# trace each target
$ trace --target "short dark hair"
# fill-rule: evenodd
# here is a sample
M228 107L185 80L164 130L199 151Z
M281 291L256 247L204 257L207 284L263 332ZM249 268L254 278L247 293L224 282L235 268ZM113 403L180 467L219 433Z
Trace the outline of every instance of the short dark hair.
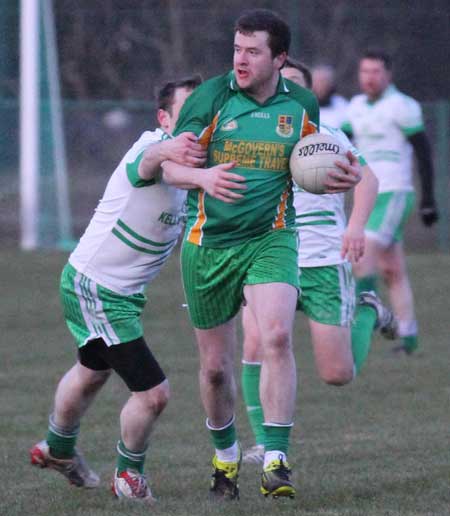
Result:
M368 59L377 60L382 61L386 70L392 70L392 58L385 50L376 48L370 48L365 51L361 57L361 59Z
M283 68L289 67L294 68L301 72L304 78L306 88L311 89L312 87L312 75L310 70L307 65L300 61L292 58L288 56L284 64Z
M162 109L171 113L171 110L174 99L175 91L180 88L192 89L192 90L202 83L202 77L199 75L195 75L190 77L185 78L175 81L171 81L167 82L158 90L156 94L158 109Z
M276 12L266 9L252 9L244 11L235 24L234 30L243 34L252 33L256 31L265 31L269 34L268 43L270 49L273 57L277 56L284 52L288 53L291 40L291 33L288 25Z

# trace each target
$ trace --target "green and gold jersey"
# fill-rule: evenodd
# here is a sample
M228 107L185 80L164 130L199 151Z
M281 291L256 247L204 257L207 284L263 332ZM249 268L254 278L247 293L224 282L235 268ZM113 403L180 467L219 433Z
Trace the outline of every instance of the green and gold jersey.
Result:
M188 218L185 238L192 243L209 247L227 247L241 243L248 239L273 229L293 227L295 223L291 175L289 169L289 158L293 147L300 138L318 130L319 112L317 101L311 92L280 76L276 94L261 104L239 89L232 72L225 75L213 78L200 85L187 100L180 114L175 134L187 131L193 131L208 150L207 167L234 161L238 164L233 171L246 177L246 191L239 191L244 197L230 205L210 196L202 190L191 190L188 195ZM198 173L205 173L203 169L198 169Z

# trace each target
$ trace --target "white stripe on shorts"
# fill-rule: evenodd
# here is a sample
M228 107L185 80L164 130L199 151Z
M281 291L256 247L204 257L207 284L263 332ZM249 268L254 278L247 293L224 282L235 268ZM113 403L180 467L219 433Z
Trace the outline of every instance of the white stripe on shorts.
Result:
M355 304L355 286L350 263L344 263L337 265L338 271L341 302L341 318L340 325L344 327L348 327L352 321Z
M386 246L391 245L394 240L394 235L404 215L407 199L408 192L395 192L389 202L381 225L377 233L382 244Z
M90 335L86 341L96 338L102 338L108 346L121 343L121 342L108 320L103 308L102 302L97 295L97 284L82 274L77 272L74 281L74 288L79 299L80 305L84 320L89 331Z

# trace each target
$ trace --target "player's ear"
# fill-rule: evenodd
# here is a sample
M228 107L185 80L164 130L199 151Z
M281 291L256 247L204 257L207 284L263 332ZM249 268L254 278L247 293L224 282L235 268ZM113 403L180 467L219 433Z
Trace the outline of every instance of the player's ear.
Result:
M162 109L158 109L157 114L157 120L159 125L162 129L166 129L169 127L170 123L170 114L166 111Z
M277 55L274 59L276 65L279 70L282 68L285 62L287 57L287 53L285 52L280 53L282 54Z

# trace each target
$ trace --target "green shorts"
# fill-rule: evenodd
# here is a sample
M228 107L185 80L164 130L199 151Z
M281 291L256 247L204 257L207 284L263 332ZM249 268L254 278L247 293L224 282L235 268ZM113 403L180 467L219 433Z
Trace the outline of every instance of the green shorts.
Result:
M415 193L411 191L395 191L393 192L385 192L378 194L374 208L369 218L366 228L366 232L367 236L378 241L384 246L388 246L395 242L403 241L403 234L406 223L414 207L415 201Z
M65 319L68 327L79 347L96 338L102 338L108 346L132 341L144 335L140 317L147 299L144 294L135 294L127 296L123 296L103 287L79 272L68 262L62 272L60 286L60 293Z
M319 323L338 326L349 327L353 319L353 315L355 306L355 286L350 263L344 263L337 265L314 267L302 267L300 270L300 285L301 293L299 297L297 308L303 311L307 317Z
M184 241L181 254L182 278L190 317L194 328L206 329L215 327L226 322L235 316L239 310L243 300L243 289L245 285L279 282L290 284L298 289L297 238L295 230L283 229L269 232L251 239L244 243L226 248L212 248L200 246Z

